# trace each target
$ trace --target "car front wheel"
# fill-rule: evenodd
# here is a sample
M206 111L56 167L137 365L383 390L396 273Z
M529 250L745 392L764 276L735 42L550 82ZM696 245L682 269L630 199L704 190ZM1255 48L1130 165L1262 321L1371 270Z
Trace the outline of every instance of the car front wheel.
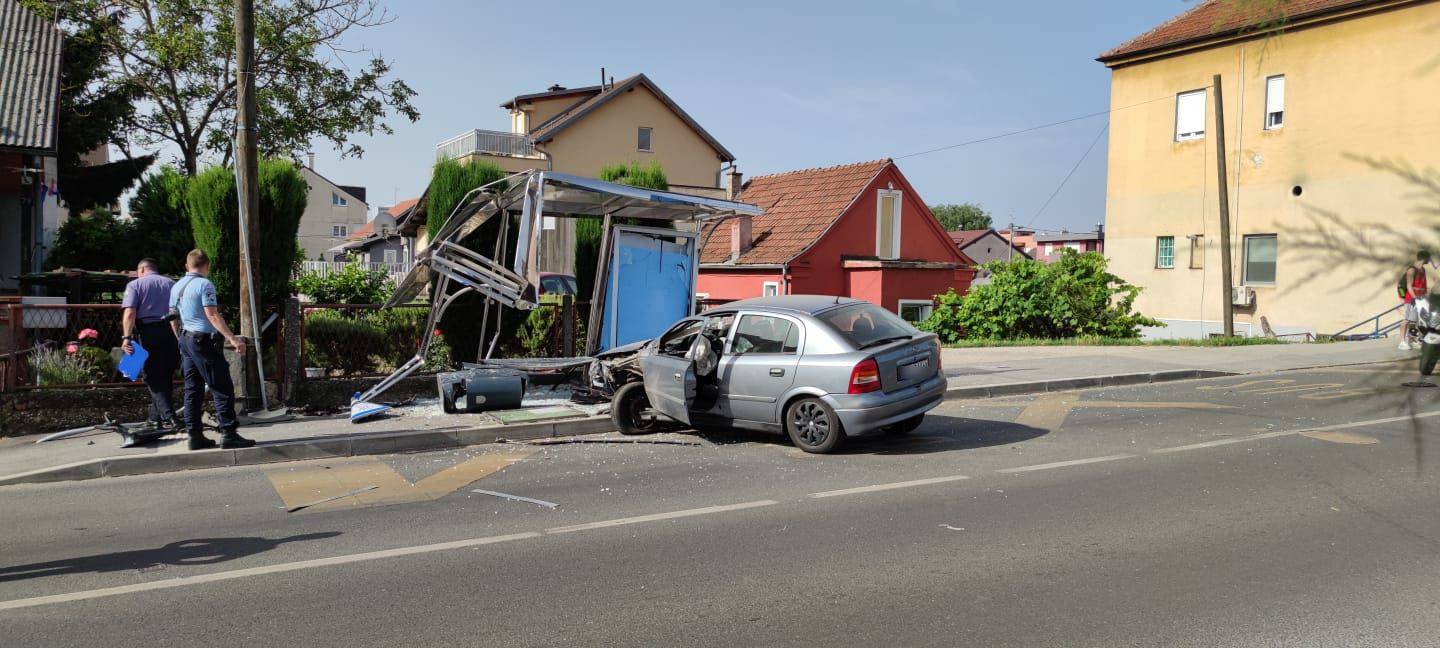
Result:
M617 391L612 399L611 410L612 421L621 434L630 435L645 434L655 431L658 425L655 415L650 410L650 403L642 381L634 381L624 385Z
M804 452L820 454L832 452L843 442L844 434L837 416L830 407L818 398L806 397L791 403L785 413L786 430L793 444Z

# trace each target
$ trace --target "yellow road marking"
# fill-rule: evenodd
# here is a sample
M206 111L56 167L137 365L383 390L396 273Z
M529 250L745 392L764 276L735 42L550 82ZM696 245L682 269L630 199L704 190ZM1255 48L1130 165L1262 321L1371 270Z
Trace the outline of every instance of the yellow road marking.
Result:
M276 492L288 508L321 502L304 508L306 512L334 510L434 500L496 472L539 451L539 447L520 446L507 452L482 454L412 483L387 464L373 457L343 459L301 468L275 469L265 472ZM374 486L370 490L356 491Z
M1057 393L1055 394L1043 394L1035 398L1034 402L1020 413L1014 422L1018 424L1045 430L1054 430L1059 428L1064 422L1070 411L1079 401L1079 395L1072 393Z
M1282 385L1295 383L1296 381L1292 379L1267 379L1263 380L1254 380L1232 385L1209 385L1197 387L1197 391L1215 391L1238 390L1244 388L1262 385Z
M1272 395L1296 393L1311 391L1319 391L1344 387L1344 383L1319 383L1315 384L1305 384L1254 390L1245 390L1241 393L1264 395Z
M1075 409L1234 409L1236 406L1204 402L1166 402L1081 400L1077 393L1051 393L1037 396L1033 401L977 401L966 404L970 406L1001 407L1017 407L1024 408L1014 422L1039 429L1054 430L1062 426L1070 412Z
M1302 432L1301 435L1310 438L1340 444L1365 445L1371 445L1378 444L1379 440L1373 437L1340 431L1310 431L1308 432Z
M1363 388L1361 389L1354 389L1334 391L1321 394L1305 394L1298 397L1303 400L1328 400L1351 397L1365 396L1372 395L1395 390L1395 388L1386 389L1384 388Z

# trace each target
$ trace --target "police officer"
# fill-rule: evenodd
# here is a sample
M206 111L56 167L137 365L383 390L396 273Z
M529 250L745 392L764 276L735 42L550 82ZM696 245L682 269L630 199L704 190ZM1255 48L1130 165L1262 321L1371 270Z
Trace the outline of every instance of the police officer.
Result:
M146 257L137 265L137 278L126 285L123 299L122 348L127 355L133 353L133 341L138 340L148 354L143 369L143 379L150 393L151 403L148 424L152 430L179 430L173 405L173 377L180 363L179 352L175 335L165 318L173 280L159 273L156 261Z
M170 308L178 312L179 318L173 324L178 335L185 383L184 393L186 426L191 451L216 447L215 442L203 435L202 418L204 389L207 385L211 391L221 434L220 447L228 449L254 446L255 442L238 435L233 386L222 344L228 341L240 357L244 357L246 342L232 333L218 310L216 289L207 277L210 271L210 260L206 252L196 249L188 253L186 261L187 274L172 286L169 302Z

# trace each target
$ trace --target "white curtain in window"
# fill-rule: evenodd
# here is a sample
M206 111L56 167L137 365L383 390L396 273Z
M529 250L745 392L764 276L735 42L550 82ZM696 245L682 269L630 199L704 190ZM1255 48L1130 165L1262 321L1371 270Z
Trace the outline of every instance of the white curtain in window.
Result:
M1279 113L1284 111L1285 86L1285 76L1270 77L1267 81L1266 108L1267 114Z
M1185 139L1203 136L1205 130L1206 108L1206 91L1201 90L1182 94L1177 96L1176 135L1177 139Z

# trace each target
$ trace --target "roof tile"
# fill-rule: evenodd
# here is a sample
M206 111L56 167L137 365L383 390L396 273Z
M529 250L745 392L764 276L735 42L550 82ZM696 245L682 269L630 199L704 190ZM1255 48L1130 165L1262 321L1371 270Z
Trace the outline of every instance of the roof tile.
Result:
M1232 0L1205 0L1192 8L1098 57L1102 62L1210 38L1239 34L1251 25L1259 23L1261 32L1266 30L1265 24L1280 19L1291 21L1334 11L1387 3L1393 0L1277 0L1273 2L1259 3L1249 10Z

